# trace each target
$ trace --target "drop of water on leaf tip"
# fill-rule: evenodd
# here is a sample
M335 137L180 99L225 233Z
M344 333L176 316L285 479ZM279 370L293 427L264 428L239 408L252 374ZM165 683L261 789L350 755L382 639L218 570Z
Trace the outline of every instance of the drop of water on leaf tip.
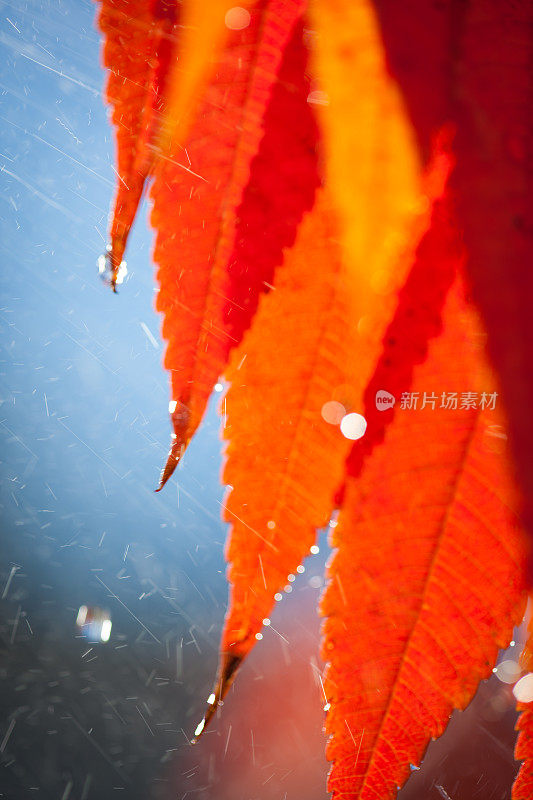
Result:
M124 279L128 273L126 261L122 261L119 268L115 279L113 283L113 272L111 258L111 249L109 245L106 248L106 253L99 256L97 263L99 275L104 284L108 286L119 285L123 283Z
M512 684L520 677L521 669L517 662L508 659L501 662L497 666L494 671L496 675L502 683Z

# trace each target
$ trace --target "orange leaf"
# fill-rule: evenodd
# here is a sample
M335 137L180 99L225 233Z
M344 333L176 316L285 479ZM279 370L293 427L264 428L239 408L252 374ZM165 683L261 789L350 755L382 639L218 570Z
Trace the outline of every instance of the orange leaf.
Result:
M281 247L290 242L303 211L311 206L316 183L315 130L306 101L305 62L299 2L269 1L252 11L250 27L230 35L214 80L209 86L181 156L188 158L197 177L177 166L177 157L159 161L151 194L154 202L151 220L157 231L154 259L158 265L157 276L160 286L155 307L164 313L163 335L168 341L164 364L171 371L174 441L158 488L164 486L201 419L213 386L226 364L229 352L238 343L255 310L259 293L271 282L274 268L281 262ZM232 274L246 272L238 297L233 297ZM291 186L293 176L287 167L291 159L297 167L300 189L295 191ZM262 227L272 241L267 249L262 248L256 227ZM265 177L280 161L280 185ZM283 71L277 84L276 77L279 69ZM280 214L287 215L280 227ZM240 204L247 201L241 214Z
M394 419L364 465L359 480L349 479L339 522L332 535L332 545L338 548L328 570L330 581L320 607L325 616L323 654L329 661L324 685L330 708L327 719L328 758L334 762L328 783L334 797L387 799L395 796L396 787L407 779L410 763L418 764L430 738L441 734L453 708L463 708L470 700L480 679L489 675L499 647L507 645L523 611L522 579L523 549L512 508L515 502L506 474L508 465L502 453L502 430L497 414L484 410L440 408L442 394L489 388L489 375L481 369L481 332L456 281L445 306L442 334L430 343L427 361L415 368L412 393L435 395L435 408L397 409Z
M231 524L226 556L230 564L228 575L231 586L230 604L222 636L220 673L214 700L205 720L209 720L219 699L224 696L236 669L252 648L275 601L275 594L283 591L316 539L316 528L326 525L332 510L334 494L342 478L350 442L343 437L337 425L328 424L322 416L322 408L358 369L350 354L354 336L346 303L346 274L342 266L335 237L336 228L327 197L321 191L313 211L304 218L294 247L287 253L283 269L278 272L275 291L262 297L253 325L234 354L226 375L231 384L224 402L226 421L224 435L229 441L223 478L232 487L225 504L225 517Z
M102 0L98 21L99 26L105 37L103 60L109 71L105 100L113 107L112 119L116 129L118 180L110 236L111 242L107 257L110 282L114 289L129 233L135 217L145 183L153 162L160 121L164 106L168 67L175 53L177 2L160 3L143 0Z

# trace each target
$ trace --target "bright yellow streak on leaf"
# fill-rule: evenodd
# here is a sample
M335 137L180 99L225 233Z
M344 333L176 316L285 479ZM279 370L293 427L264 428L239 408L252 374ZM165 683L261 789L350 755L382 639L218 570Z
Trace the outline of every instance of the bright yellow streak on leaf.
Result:
M226 14L236 4L230 0L184 0L181 7L180 21L182 28L177 58L173 65L170 79L167 111L161 128L159 146L163 155L167 155L176 144L183 141L193 117L193 112L198 106L197 98L203 87L210 77L216 63L217 53L223 48L228 30L225 21ZM253 0L240 0L239 5L245 9L253 5Z
M320 110L325 139L328 179L340 216L347 259L353 275L354 311L359 319L375 304L373 297L394 292L403 282L409 259L402 260L405 269L397 270L399 257L411 241L416 217L426 210L421 166L414 135L399 89L388 72L378 23L371 3L366 0L314 0L309 9L317 33L315 68L328 101Z

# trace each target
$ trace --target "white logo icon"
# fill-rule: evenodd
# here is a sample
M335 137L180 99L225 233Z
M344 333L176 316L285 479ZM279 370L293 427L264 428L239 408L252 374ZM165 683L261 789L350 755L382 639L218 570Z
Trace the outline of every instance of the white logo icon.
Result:
M380 411L384 411L388 409L393 407L396 401L394 396L388 392L384 390L380 390L376 392L375 400L376 408Z

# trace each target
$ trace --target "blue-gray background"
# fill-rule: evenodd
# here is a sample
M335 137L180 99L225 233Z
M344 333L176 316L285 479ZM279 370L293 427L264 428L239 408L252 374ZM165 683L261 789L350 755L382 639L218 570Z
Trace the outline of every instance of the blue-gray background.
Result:
M151 235L143 214L128 245L128 280L116 297L98 282L95 260L105 247L108 212L114 188L113 137L103 103L99 36L94 26L95 4L86 0L0 2L0 173L1 321L2 331L0 437L2 456L0 581L1 643L0 797L86 798L213 798L217 800L323 800L326 796L318 673L318 626L314 613L324 558L313 559L273 618L281 635L270 632L253 655L243 677L241 716L235 691L203 744L191 748L187 740L201 716L216 665L216 649L226 601L223 552L225 528L220 521L220 443L214 402L175 480L159 495L153 492L169 439L167 374L163 371L159 321L152 307ZM480 786L479 798L505 798L515 767L511 756L513 716L505 702L501 713L457 727L446 748L434 752L436 769L404 792L404 798L475 797L469 786ZM89 644L74 627L81 603L109 609L114 624L108 644ZM480 768L479 753L467 751L465 766L456 767L459 752L473 739L491 754ZM487 708L501 687L497 686L482 701Z

